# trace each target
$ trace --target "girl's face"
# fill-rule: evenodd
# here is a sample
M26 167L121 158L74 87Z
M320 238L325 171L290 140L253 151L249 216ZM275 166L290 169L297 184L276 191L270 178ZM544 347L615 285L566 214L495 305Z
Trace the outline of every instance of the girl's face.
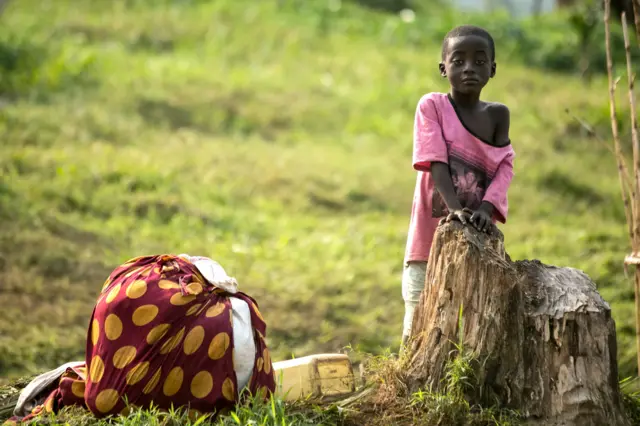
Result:
M495 75L495 63L491 58L491 49L488 40L484 37L473 35L468 35L449 39L444 60L440 65L440 70L442 75L447 77L452 88L461 93L470 94L475 93L479 93L487 83L489 79Z

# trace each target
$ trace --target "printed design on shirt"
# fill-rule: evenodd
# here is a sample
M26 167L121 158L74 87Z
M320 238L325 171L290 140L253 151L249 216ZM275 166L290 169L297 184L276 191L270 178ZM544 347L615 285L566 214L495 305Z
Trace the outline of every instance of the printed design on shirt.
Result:
M490 184L491 180L485 170L458 156L449 155L449 167L455 192L463 208L466 207L475 210L479 207ZM437 189L434 186L432 198L432 215L434 218L447 216L449 213L443 198Z

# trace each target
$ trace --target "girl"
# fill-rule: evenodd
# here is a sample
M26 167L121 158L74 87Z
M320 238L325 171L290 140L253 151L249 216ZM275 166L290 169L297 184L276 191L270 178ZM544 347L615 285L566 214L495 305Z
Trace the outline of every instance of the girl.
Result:
M414 311L425 283L426 267L434 234L441 218L455 219L485 232L497 221L505 223L508 209L507 192L513 177L513 160L515 156L509 137L509 110L505 105L480 100L481 90L496 73L494 42L489 33L478 27L465 25L455 28L446 35L442 48L442 60L439 67L442 76L448 78L451 93L429 93L421 98L417 107L414 126L413 168L418 171L404 262L402 292L405 305L402 345L404 347L411 332Z

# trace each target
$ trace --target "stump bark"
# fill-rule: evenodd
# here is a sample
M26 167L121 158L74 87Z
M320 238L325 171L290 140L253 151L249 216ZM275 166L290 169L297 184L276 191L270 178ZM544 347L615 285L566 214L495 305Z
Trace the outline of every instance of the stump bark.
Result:
M479 362L476 366L479 385L469 397L471 402L495 405L515 409L526 415L530 423L548 426L628 425L621 401L618 380L616 332L609 305L599 294L593 281L580 270L545 265L538 261L511 261L505 250L502 235L496 228L490 237L456 221L439 226L434 239L428 266L424 289L413 321L411 359L408 374L410 390L425 389L442 390L446 363L452 356L461 331L465 350L474 352ZM462 306L463 330L459 330L458 314Z

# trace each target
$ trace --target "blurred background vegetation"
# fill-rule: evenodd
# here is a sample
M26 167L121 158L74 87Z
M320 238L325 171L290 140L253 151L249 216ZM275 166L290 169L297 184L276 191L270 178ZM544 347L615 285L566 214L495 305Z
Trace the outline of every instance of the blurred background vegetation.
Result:
M512 139L517 155L508 223L502 227L512 259L536 258L553 265L578 267L590 275L612 307L618 330L620 376L635 374L633 284L623 273L622 260L629 250L615 162L609 152L574 121L566 110L587 120L605 140L610 134L601 3L576 1L560 10L548 1L450 2L434 0L84 0L15 0L4 3L0 26L0 378L35 372L83 357L88 319L104 279L116 265L134 256L166 252L199 254L217 259L260 304L268 322L269 341L276 359L339 350L349 344L374 354L399 345L403 307L400 290L401 267L415 178L411 165L413 113L422 93L449 89L437 70L442 38L453 26L470 23L486 27L496 38L498 73L485 90L487 99L507 103L512 110ZM626 82L621 29L615 24L613 40L617 74ZM627 94L619 91L621 131L630 153Z

